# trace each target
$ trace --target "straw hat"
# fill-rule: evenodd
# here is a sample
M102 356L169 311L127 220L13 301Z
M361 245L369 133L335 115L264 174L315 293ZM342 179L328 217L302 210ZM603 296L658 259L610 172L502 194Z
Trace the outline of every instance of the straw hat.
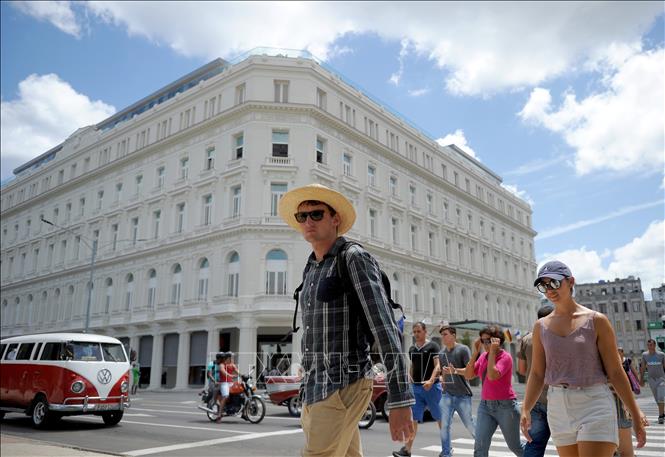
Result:
M295 214L298 210L298 206L304 201L313 200L320 201L327 204L334 209L339 216L340 220L340 224L338 228L338 235L342 235L350 230L354 223L356 218L356 213L351 203L345 196L340 193L320 184L313 183L299 188L293 189L285 194L280 200L279 205L279 214L283 220L296 230L302 232L302 228L295 218Z

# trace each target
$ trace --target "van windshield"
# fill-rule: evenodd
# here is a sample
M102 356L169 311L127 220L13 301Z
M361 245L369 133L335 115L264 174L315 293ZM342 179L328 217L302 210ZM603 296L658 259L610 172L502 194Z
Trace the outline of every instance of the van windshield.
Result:
M108 362L126 362L126 357L123 348L121 344L103 343L101 345L103 353L104 360Z
M85 342L70 342L67 346L68 352L71 348L71 354L67 355L76 361L102 361L102 357L100 349L99 343Z

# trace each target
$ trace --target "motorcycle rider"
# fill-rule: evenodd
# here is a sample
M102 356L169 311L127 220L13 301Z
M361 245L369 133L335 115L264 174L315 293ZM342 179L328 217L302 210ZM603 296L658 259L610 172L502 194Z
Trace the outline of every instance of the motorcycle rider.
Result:
M221 363L219 362L220 391L221 399L219 412L219 416L216 421L217 423L221 422L225 405L228 399L230 392L230 388L233 381L233 376L237 374L238 372L237 366L234 364L233 359L234 354L232 352L222 353Z

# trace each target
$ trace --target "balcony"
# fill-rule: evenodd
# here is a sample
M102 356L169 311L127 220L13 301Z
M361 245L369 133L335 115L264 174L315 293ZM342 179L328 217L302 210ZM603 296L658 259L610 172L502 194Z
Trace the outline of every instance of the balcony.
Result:
M267 156L265 163L261 165L262 172L277 171L286 171L294 173L296 172L298 168L295 164L294 158L288 157L283 157Z

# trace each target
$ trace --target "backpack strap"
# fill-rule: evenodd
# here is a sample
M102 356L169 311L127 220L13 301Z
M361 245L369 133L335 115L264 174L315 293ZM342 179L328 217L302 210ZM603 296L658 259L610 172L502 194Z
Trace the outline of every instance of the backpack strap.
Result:
M307 267L303 272L303 280L300 284L295 290L293 296L294 301L295 300L296 304L293 316L292 323L292 327L286 335L282 338L281 342L287 342L290 337L300 329L296 326L297 322L297 318L299 303L299 295L303 288L304 284L304 279L307 272Z

